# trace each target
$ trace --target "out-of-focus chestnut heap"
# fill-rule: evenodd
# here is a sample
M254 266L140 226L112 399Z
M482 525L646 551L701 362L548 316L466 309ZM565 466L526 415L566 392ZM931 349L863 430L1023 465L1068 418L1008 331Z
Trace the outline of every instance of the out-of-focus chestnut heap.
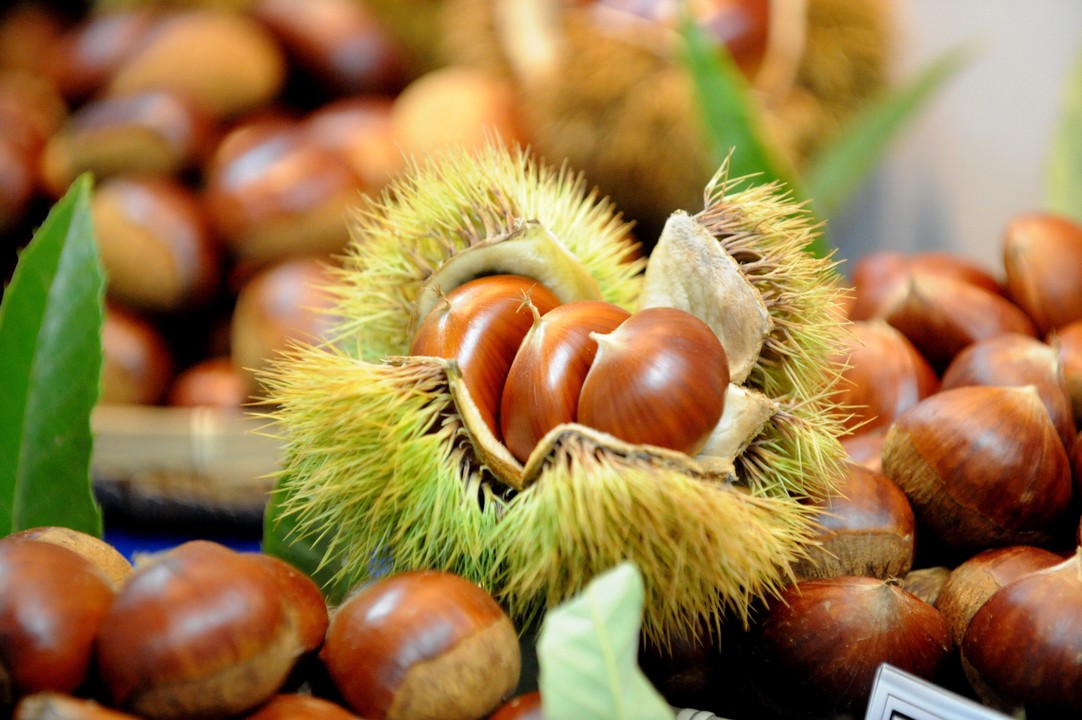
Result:
M17 720L217 719L222 718L274 719L475 720L490 716L524 720L537 704L536 693L509 700L518 682L521 663L518 636L508 616L485 590L449 573L421 571L388 576L357 589L339 605L330 609L312 579L281 559L260 553L242 553L211 541L193 540L131 564L110 545L89 535L58 527L41 527L0 538L0 712Z
M347 217L365 194L377 194L408 157L449 139L470 144L457 130L480 137L486 127L514 140L501 104L463 101L461 85L421 83L422 70L399 48L361 0L254 0L242 3L101 2L74 16L66 5L37 2L17 5L0 15L0 243L4 278L46 211L81 172L94 173L93 214L108 282L103 402L238 405L260 390L253 373L291 337L316 338L327 328L329 300L318 291L327 265L348 240ZM470 117L456 120L465 107Z
M946 251L905 254L880 250L852 263L852 344L838 359L848 362L841 398L855 407L846 443L852 461L848 478L822 506L822 545L796 571L798 582L764 612L749 635L751 683L762 701L789 717L823 717L863 711L878 662L889 662L1012 714L1023 708L1028 718L1077 717L1082 709L1082 525L1082 225L1063 217L1034 212L1009 218L1002 241L1002 275Z

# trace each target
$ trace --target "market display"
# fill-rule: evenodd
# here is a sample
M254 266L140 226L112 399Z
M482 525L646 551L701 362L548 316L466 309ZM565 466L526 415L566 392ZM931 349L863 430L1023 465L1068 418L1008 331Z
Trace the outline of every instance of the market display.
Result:
M102 0L75 12L31 2L0 15L0 232L12 266L47 209L87 172L94 177L89 207L105 277L101 406L148 412L135 425L165 409L201 419L203 435L179 433L204 473L215 466L212 408L258 423L260 473L239 460L233 470L257 481L208 496L265 512L262 551L245 552L202 538L129 560L99 537L60 526L22 527L0 539L0 718L120 720L325 718L392 720L594 720L553 715L552 693L584 691L544 684L546 620L588 594L614 568L635 572L634 674L622 675L602 618L591 618L598 645L557 657L563 671L585 677L591 661L606 670L596 690L628 717L665 720L701 712L728 720L861 718L883 662L1004 715L1038 720L1082 714L1082 220L1038 209L1003 218L998 264L989 268L948 251L870 252L854 260L813 252L825 222L784 183L737 176L707 150L676 48L679 21L670 3L443 0L241 0L227 4ZM690 19L727 49L784 164L798 170L884 81L890 15L882 2L692 2ZM193 473L161 482L173 501L206 503L213 477ZM127 449L132 458L168 454L165 442L144 439ZM100 479L126 470L115 455L94 469Z

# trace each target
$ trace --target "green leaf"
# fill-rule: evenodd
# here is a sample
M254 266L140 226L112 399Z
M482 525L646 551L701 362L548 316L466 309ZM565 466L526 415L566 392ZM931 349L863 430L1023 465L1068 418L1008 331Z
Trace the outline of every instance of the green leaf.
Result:
M1082 222L1082 53L1080 53L1064 84L1061 115L1053 137L1048 160L1047 181L1047 205L1049 210L1061 213Z
M638 665L638 654L643 602L643 581L637 567L625 562L596 577L581 594L550 611L542 624L537 649L540 668L539 687L543 700L543 711L547 720L673 720L674 712L643 674Z
M778 151L762 134L762 123L756 116L758 107L745 79L725 47L712 42L694 20L685 6L681 15L680 29L684 42L684 61L693 83L712 154L718 166L728 157L730 177L763 184L778 181L788 188L798 201L809 197L800 178ZM818 233L807 249L821 258L830 252L830 246Z
M902 127L923 107L938 88L959 71L972 54L968 47L958 46L940 56L909 83L889 91L862 111L811 159L804 179L809 194L813 199L817 214L821 217L831 217L855 191L882 157L889 144L899 133Z
M94 499L90 466L93 439L89 418L98 398L102 363L101 334L103 319L104 277L91 218L89 176L80 177L53 209L20 256L0 307L0 466L0 534L41 525L59 525L101 536L102 515Z

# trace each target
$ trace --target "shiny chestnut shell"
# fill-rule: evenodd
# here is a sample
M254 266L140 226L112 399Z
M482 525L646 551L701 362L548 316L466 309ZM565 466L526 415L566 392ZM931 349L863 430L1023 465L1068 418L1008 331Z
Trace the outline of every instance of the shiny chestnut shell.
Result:
M213 542L192 540L158 555L138 567L117 596L100 626L95 655L102 682L116 707L150 718L228 718L265 702L279 690L303 650L288 602L282 599L282 585L266 567L249 556Z
M631 315L628 311L615 305L599 301L577 301L556 307L543 315L538 315L519 348L509 370L501 398L500 425L504 442L515 457L524 463L539 439L558 424L574 422L576 418L580 391L597 351L597 342L590 334L611 332Z
M974 615L962 640L961 655L964 671L979 696L986 704L1014 714L1023 709L1026 718L1037 719L1079 717L1082 711L1082 664L1077 660L1082 654L1082 560L1080 550L1071 557L1051 567L1024 575L993 594Z
M1071 322L1082 319L1082 225L1066 216L1043 212L1019 214L1009 222L1004 232L1003 257L1008 295L1034 322L1042 336Z
M599 347L581 391L578 410L578 422L613 435L623 441L635 444L650 444L694 455L701 448L720 419L730 378L727 356L719 340L705 323L689 313L674 308L652 307L636 312L611 333L596 336Z
M752 631L751 667L756 689L766 705L785 713L785 717L811 718L832 717L861 711L866 706L879 665L884 662L928 680L936 680L951 649L949 630L941 613L892 582L872 578L844 576L803 581L786 589Z
M898 486L883 474L851 462L846 464L846 470L831 493L814 504L819 510L816 520L819 529L815 537L816 544L809 549L809 557L795 565L794 571L799 579L845 575L858 575L885 579L904 576L911 568L914 558L916 531L914 513L907 498Z
M517 275L502 274L486 276L469 281L446 293L436 305L420 322L414 334L409 353L416 356L431 356L456 360L471 396L485 422L495 437L500 438L499 412L500 400L510 367L523 339L534 323L529 304L542 316L561 303L554 294L534 279Z
M95 636L115 596L111 581L89 560L72 550L57 544L20 537L8 537L0 541L0 637L0 679L6 679L7 689L15 698L43 691L72 692L86 683L93 663Z
M358 714L376 720L469 720L487 715L511 694L518 681L521 659L517 633L505 612L484 589L456 575L438 571L416 571L387 576L357 590L335 612L320 656L341 695Z
M1011 544L1044 544L1067 508L1073 490L1069 457L1034 387L964 386L934 394L903 414L889 430L883 445L883 471L907 494L919 521L953 547L968 549Z

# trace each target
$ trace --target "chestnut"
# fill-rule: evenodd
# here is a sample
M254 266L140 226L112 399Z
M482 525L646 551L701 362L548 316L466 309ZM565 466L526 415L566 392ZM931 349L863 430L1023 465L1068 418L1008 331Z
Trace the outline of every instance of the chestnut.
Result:
M201 106L177 92L161 89L148 89L142 92L116 97L97 98L79 107L49 139L42 152L40 173L45 191L55 197L61 196L75 178L84 172L92 172L99 180L122 173L176 174L198 165L207 153L215 131L214 122Z
M1058 352L1051 346L1032 336L1013 333L1004 333L975 342L960 352L947 367L941 379L940 390L970 385L1035 386L1066 448L1072 447L1075 435L1075 423L1067 383Z
M887 429L883 428L879 430L864 432L853 435L844 435L839 439L850 461L864 466L871 470L878 472L882 472L882 447L886 437Z
M146 316L115 303L106 303L102 335L103 364L100 402L108 404L157 404L162 398L174 373L174 360L173 353L160 329Z
M366 5L350 0L307 0L303 5L290 0L255 0L249 12L268 27L280 42L296 66L303 69L329 94L338 96L380 93L394 94L400 91L406 80L405 58L392 32L382 24Z
M1082 424L1082 321L1074 321L1058 328L1048 337L1048 341L1057 351L1071 402L1072 410L1076 425Z
M204 197L213 225L233 254L243 259L263 263L303 254L331 254L343 250L348 240L347 214L362 190L361 181L342 157L309 141L296 121L278 116L252 118L234 127L222 138L205 169Z
M1012 218L1004 231L1003 246L1003 257L1008 295L1033 321L1042 336L1075 320L1082 320L1082 224L1069 217L1046 212L1022 213Z
M952 637L955 644L960 646L966 630L973 616L980 608L997 590L1024 575L1060 563L1062 558L1049 550L1032 546L1017 545L990 549L977 553L961 563L952 570L937 599L936 606L944 615L950 624Z
M933 394L900 416L891 427L884 441L882 461L884 473L902 488L910 500L918 519L954 549L982 549L993 545L1044 544L1051 539L1053 527L1067 509L1073 490L1069 456L1034 386L963 386Z
M269 31L251 15L219 7L181 8L158 23L139 46L115 71L106 87L106 93L116 97L158 88L185 94L204 106L218 118L236 116L264 105L276 98L284 86L287 66L284 52Z
M97 635L96 660L100 677L115 707L148 718L227 718L251 709L277 694L303 651L293 603L282 598L282 584L265 565L248 556L211 541L192 540L150 558L136 569L103 618Z
M420 159L452 146L471 151L481 151L495 136L510 146L528 143L519 112L516 92L507 79L489 70L461 65L451 64L425 73L412 81L396 96L392 110L392 132L395 142L406 156Z
M817 521L820 528L806 558L792 568L798 579L844 575L863 575L885 579L904 576L911 568L914 558L916 529L913 511L905 495L898 486L883 474L850 462L833 492L813 505L819 510Z
M26 695L47 691L71 693L88 681L93 663L95 637L109 610L115 594L109 579L89 560L72 550L59 544L9 536L0 541L0 640L0 704L8 704Z
M376 720L476 720L498 707L511 693L519 679L521 659L518 635L507 614L486 590L456 575L438 571L413 571L383 577L357 590L334 612L321 656L339 692L358 715Z
M247 393L257 396L261 389L257 376L277 354L284 350L292 340L317 341L324 338L333 321L331 296L323 290L329 279L329 261L317 256L295 256L261 268L241 286L236 298L230 326L231 363L241 371L247 381Z
M853 290L853 302L850 309L850 319L855 321L864 320L881 315L883 306L898 290L911 272L957 279L1001 296L1004 292L1002 283L986 268L957 254L943 251L931 251L911 253L889 250L879 250L865 254L852 264L851 279Z
M976 693L986 704L1012 714L1021 714L1032 719L1078 717L1082 711L1082 664L1077 660L1082 654L1082 555L1081 548L1073 556L1050 567L1024 575L995 592L974 615L962 640L961 651L962 666Z
M541 437L558 424L575 422L580 391L597 351L598 344L591 334L612 332L631 315L627 310L607 302L583 300L557 306L543 315L536 313L531 327L518 349L509 369L500 400L499 422L502 437L510 452L523 464Z
M930 364L904 334L880 318L853 322L850 326L851 336L844 349L833 359L843 367L835 400L850 409L851 414L846 418L844 425L850 431L863 433L883 429L890 425L898 415L938 390L939 380Z
M394 143L391 125L392 98L385 96L361 95L337 99L322 106L311 113L302 121L302 127L308 141L318 146L336 153L344 159L361 181L363 190L371 196L377 195L397 173L404 169L405 161L400 150Z
M280 594L284 601L291 607L297 627L298 640L302 649L307 652L317 650L323 643L329 622L329 611L321 590L311 577L284 559L263 553L255 553L248 556L258 563L262 564L279 585Z
M802 581L785 589L751 631L751 672L756 691L764 705L791 718L814 718L841 716L864 711L879 665L885 662L927 680L937 680L952 647L947 623L940 612L892 582L874 578L842 576Z
M45 68L45 74L63 96L71 102L83 102L100 91L121 65L129 59L146 39L156 23L165 14L147 6L104 8L91 14L61 35L50 55L50 61Z
M7 537L14 539L23 539L51 543L64 547L80 555L89 561L101 572L115 591L123 586L132 571L132 566L129 560L111 544L95 536L84 532L61 526L39 526L15 532Z
M253 399L250 389L248 376L227 356L215 356L198 361L178 373L169 387L166 398L167 404L178 407L215 407L239 410Z
M901 584L902 588L911 593L923 601L939 608L937 602L950 575L952 569L938 564L937 566L925 567L909 571L902 579Z
M485 423L496 438L501 438L498 417L501 396L512 364L522 342L532 326L534 317L527 305L531 305L538 316L542 316L560 304L559 299L547 288L531 278L517 275L497 274L471 280L447 292L419 323L413 334L409 355L454 359L463 373L464 382Z
M218 289L222 274L223 258L201 202L192 190L172 177L147 175L123 175L104 179L94 190L91 206L102 263L108 279L107 291L110 296L129 307L152 312L173 312L205 304Z
M729 366L725 349L711 328L690 313L675 308L653 307L637 311L610 333L593 335L598 345L595 358L583 383L578 402L578 422L610 434L629 443L651 444L694 455L705 444L721 417L729 384Z
M906 335L937 372L941 372L957 353L975 341L1003 333L1018 333L1037 337L1037 330L1032 321L1018 306L1002 296L957 278L915 273L909 274L889 299L883 305L878 315Z

